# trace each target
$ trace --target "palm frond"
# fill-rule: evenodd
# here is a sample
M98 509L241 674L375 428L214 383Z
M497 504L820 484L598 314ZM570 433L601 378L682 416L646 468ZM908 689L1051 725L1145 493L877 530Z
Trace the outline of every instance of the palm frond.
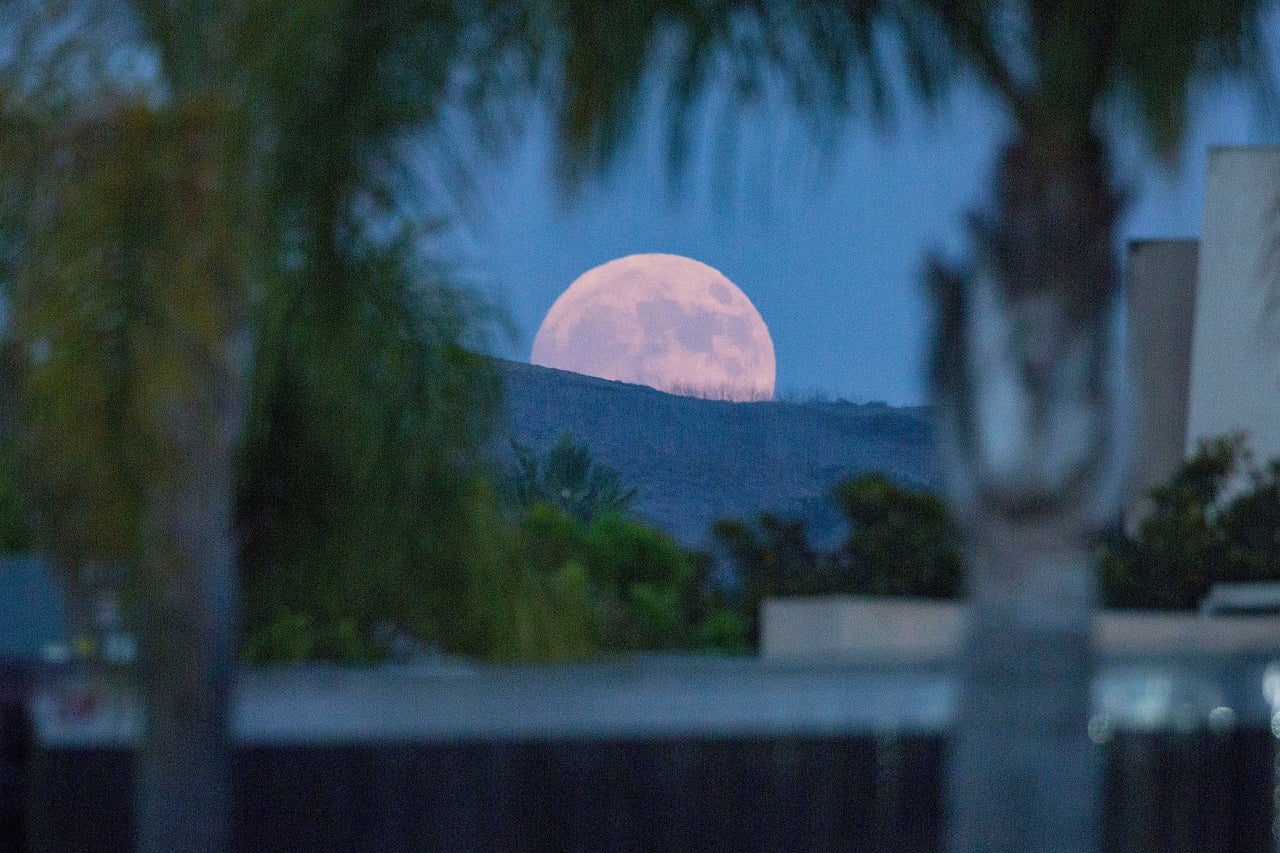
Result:
M882 116L892 108L898 70L915 95L931 98L939 94L955 67L946 34L921 4L878 0L811 2L798 0L653 0L608 4L607 10L589 0L524 0L505 33L551 105L557 136L557 170L563 186L571 190L608 167L634 132L637 118L655 96L662 107L671 165L677 174L684 166L699 107L714 89L730 92L724 122L733 122L742 110L770 103L798 110L822 138L858 107ZM526 27L526 36L510 35Z
M1134 104L1140 128L1156 151L1169 158L1176 153L1187 122L1188 91L1193 82L1235 74L1244 77L1262 97L1274 94L1265 35L1263 31L1263 16L1270 4L1259 0L1226 0L1210 3L1193 0L1131 0L1119 5L1108 74L1113 93Z

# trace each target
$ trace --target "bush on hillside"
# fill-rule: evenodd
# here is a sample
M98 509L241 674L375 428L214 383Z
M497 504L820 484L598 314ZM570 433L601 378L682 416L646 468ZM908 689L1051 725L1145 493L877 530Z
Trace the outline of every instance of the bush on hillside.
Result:
M962 564L957 541L945 502L931 493L904 488L878 472L847 480L836 487L833 494L849 526L848 534L835 555L840 574L852 576L854 590L863 594L936 598L953 598L961 592Z
M274 589L263 585L252 588L259 617L250 624L241 654L250 663L284 663L315 659L355 664L383 660L391 653L390 639L404 636L447 652L496 661L560 660L587 657L597 649L591 601L584 571L567 560L539 571L526 558L524 531L504 520L494 491L481 478L457 481L456 515L423 525L410 544L414 559L430 561L430 566L363 582L335 565L293 563L289 575L277 570L275 578L287 577L294 583ZM431 578L431 583L419 585L414 578Z
M599 516L610 513L627 514L634 500L637 489L623 487L619 473L614 469L597 463L587 445L575 441L571 433L567 431L560 434L556 441L542 457L534 449L513 440L511 444L516 458L515 465L507 471L503 481L504 498L509 505L518 511L540 503L553 506L583 524L590 524Z
M963 591L963 562L958 540L944 502L934 495L901 487L880 474L869 474L843 482L832 491L849 530L834 551L822 551L810 544L804 522L762 513L755 521L723 520L713 526L713 536L732 564L736 580L726 597L749 628L748 637L755 643L760 605L768 597L843 594L953 598ZM1116 532L1099 549L1100 596L1104 606L1167 609L1194 609L1215 582L1280 581L1280 459L1260 469L1249 466L1242 439L1235 437L1205 442L1168 483L1152 491L1150 512L1132 537ZM1248 486L1228 495L1228 485L1243 480Z

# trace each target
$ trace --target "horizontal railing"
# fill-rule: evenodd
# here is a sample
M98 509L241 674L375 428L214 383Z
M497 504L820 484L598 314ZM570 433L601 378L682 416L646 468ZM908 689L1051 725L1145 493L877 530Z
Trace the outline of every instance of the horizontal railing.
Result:
M333 742L516 740L520 739L800 736L848 733L943 733L951 726L956 698L955 679L946 661L788 662L691 656L643 656L624 660L541 666L492 666L446 663L360 669L312 665L244 671L234 704L232 723L237 739L246 744ZM1113 730L1188 732L1243 727L1280 729L1280 654L1181 654L1146 654L1101 661L1095 681L1091 733L1101 739ZM135 703L119 690L86 712L83 703L65 701L75 684L64 679L38 693L31 711L37 740L49 747L126 745L138 738L140 717Z
M874 850L898 853L942 851L944 757L957 699L951 663L938 659L801 662L691 657L643 657L572 665L493 667L446 663L361 669L315 666L244 671L234 700L234 850L303 849L324 853L377 849L432 851L508 850L589 853L640 850ZM1103 763L1103 852L1222 853L1274 849L1276 696L1280 691L1280 655L1178 653L1109 656L1098 669L1089 729ZM86 687L70 675L41 693L33 706L34 744L22 776L31 853L128 850L133 842L130 801L140 714L123 692L88 716L77 692Z

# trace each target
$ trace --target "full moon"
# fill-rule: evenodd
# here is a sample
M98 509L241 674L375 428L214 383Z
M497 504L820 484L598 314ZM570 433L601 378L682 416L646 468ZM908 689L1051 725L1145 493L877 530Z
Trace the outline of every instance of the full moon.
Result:
M585 272L555 301L534 338L531 363L634 384L641 384L672 393L737 401L771 399L775 388L776 366L773 344L765 323L747 296L715 268L683 256L652 253L621 257Z

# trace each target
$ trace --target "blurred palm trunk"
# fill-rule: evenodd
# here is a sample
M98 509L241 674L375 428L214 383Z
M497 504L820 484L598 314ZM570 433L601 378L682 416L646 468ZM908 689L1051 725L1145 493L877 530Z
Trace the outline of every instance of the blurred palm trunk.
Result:
M236 423L243 409L243 377L226 376L221 397L189 401L168 414L164 428L182 455L172 480L150 496L146 561L152 574L141 625L141 696L146 712L146 730L137 768L135 812L139 852L231 850L231 770L230 699L234 688L237 584L231 513L235 441L230 425Z
M134 809L139 852L230 851L232 844L230 705L236 677L238 576L233 514L236 456L246 413L251 332L246 309L246 281L253 264L253 236L245 234L248 212L243 166L235 142L235 113L218 97L196 98L155 120L155 132L147 137L155 164L154 201L145 205L153 220L139 273L151 277L152 309L156 325L146 348L145 373L138 376L142 419L156 452L159 475L148 479L143 492L139 586L139 687L145 715L145 732L137 764Z
M1010 146L1002 157L994 212L973 224L979 253L973 268L962 274L934 273L940 319L933 366L941 448L950 498L966 537L971 620L959 668L960 696L948 778L949 850L984 853L1099 850L1100 782L1098 755L1087 734L1093 664L1091 635L1095 598L1092 541L1117 507L1119 467L1114 447L1115 402L1110 391L1111 311L1118 283L1110 242L1117 205L1110 187L1107 158L1097 139L1065 140L1030 133Z

